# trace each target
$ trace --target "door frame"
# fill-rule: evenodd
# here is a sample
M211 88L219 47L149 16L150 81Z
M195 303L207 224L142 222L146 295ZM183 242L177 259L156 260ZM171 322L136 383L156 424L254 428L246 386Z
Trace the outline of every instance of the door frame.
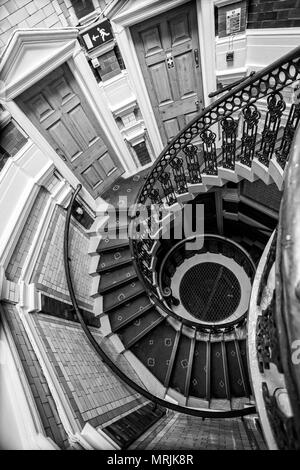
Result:
M65 179L71 186L76 187L80 182L76 176L62 160L48 142L16 103L15 98L64 63L68 65L81 91L85 97L103 133L109 141L117 157L125 171L124 177L137 171L137 167L121 135L108 105L107 99L103 91L98 85L88 63L84 53L77 39L78 35L78 28L66 28L53 30L46 29L33 31L29 30L16 30L4 52L0 66L0 102L10 113L17 123L19 123L30 139L50 160ZM83 186L81 193L83 199L94 211L105 206L105 202L100 196L95 200Z
M150 98L147 90L130 29L130 27L150 18L166 12L177 7L189 2L190 0L142 0L138 2L133 2L129 1L120 11L111 17L111 22L114 33L117 38L119 47L127 69L129 77L132 82L151 142L157 157L164 148L158 126L153 111ZM211 57L215 57L214 11L214 1L208 0L194 0L196 5L197 15L198 34L202 75L202 79L204 106L207 106L212 102L208 95L212 90L212 84L216 84L216 77L215 64L211 61Z

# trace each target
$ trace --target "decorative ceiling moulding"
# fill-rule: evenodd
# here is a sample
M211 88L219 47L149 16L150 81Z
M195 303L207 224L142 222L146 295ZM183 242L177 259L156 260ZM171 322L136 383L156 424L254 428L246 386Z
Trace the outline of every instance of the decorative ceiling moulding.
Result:
M65 28L63 29L39 29L33 30L23 29L19 29L15 31L3 54L0 66L0 81L1 87L0 94L0 98L5 101L10 101L58 67L72 56L77 42L78 28Z

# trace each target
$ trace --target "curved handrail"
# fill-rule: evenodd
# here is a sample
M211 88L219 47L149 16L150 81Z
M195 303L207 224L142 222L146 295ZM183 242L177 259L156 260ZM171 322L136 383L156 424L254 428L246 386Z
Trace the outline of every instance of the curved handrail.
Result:
M251 167L254 154L258 148L254 145L259 145L259 161L267 167L271 156L275 155L274 151L282 115L287 106L280 91L300 78L300 46L299 46L252 76L248 77L224 96L222 96L206 108L181 130L160 154L153 166L139 192L136 201L136 215L139 215L139 207L154 204L171 206L178 201L178 195L188 193L188 183L201 183L203 175L218 175L219 158L216 152L216 134L210 128L220 121L223 127L222 142L222 164L225 169L234 169L236 159L236 144L237 124L233 119L231 115L242 110L244 119L242 143L239 158L242 163ZM147 232L140 235L138 240L133 238L135 220L134 216L129 228L130 247L137 273L147 292L162 309L162 303L156 293L156 287L148 280L152 277L151 264L151 248L155 242ZM281 141L280 148L276 150L277 162L284 168L289 153L291 142L291 137L300 118L300 105L292 104ZM258 129L258 124L261 114L255 104L259 99L268 96L268 112L265 118L264 129L261 140L257 141ZM191 143L197 136L202 140L201 155L203 162L199 163L199 149ZM205 168L200 167L204 164Z
M300 160L300 127L298 127L292 147L284 183L284 188L280 212L277 246L276 271L276 305L275 314L276 322L279 332L281 359L292 409L295 417L294 421L298 436L300 441L300 369L299 354L294 354L299 351L300 329L300 254L299 248L300 232Z
M206 233L208 234L202 235L192 236L178 242L170 249L164 257L161 263L159 271L159 275L158 288L162 297L162 276L165 264L168 259L174 251L186 243L190 242L194 239L203 237L205 239L212 238L221 240L227 243L236 247L245 257L251 266L253 270L253 278L256 268L255 264L246 250L237 243L221 235ZM177 315L171 309L166 306L165 312L176 318L181 320L185 325L196 328L198 330L215 330L227 331L235 325L240 324L245 318L247 314L247 309L238 319L227 322L225 320L220 323L201 323L201 321L194 322L191 320L186 319Z
M151 180L157 179L164 169L175 157L181 150L183 146L187 146L198 135L216 123L227 117L275 91L277 92L281 90L298 79L300 75L300 45L282 57L260 71L249 77L241 84L235 87L228 93L217 100L204 109L179 132L163 150L158 157L153 166L137 196L137 203L145 204L147 197L152 186ZM293 74L282 67L294 67ZM284 78L280 77L280 73L284 73ZM277 71L276 75L271 73Z
M198 323L193 322L186 318L182 317L169 308L155 295L154 290L150 289L139 269L138 261L133 256L132 261L137 276L155 307L164 312L164 314L171 316L186 326L195 328L198 331L204 333L220 333L218 332L226 333L231 332L236 327L241 326L245 322L246 316L244 315L237 320L230 322L226 323L226 325L206 325ZM133 238L129 237L129 244L131 248L131 252L133 250L132 245L132 239ZM152 285L156 292L157 286Z
M67 212L64 234L64 265L67 283L68 288L72 304L74 308L82 328L86 336L96 353L103 361L122 381L136 392L143 396L154 403L168 409L181 413L204 418L230 418L243 416L256 413L256 408L253 406L238 410L232 410L228 411L220 410L189 408L169 402L156 396L136 383L126 375L123 371L119 369L115 362L107 355L93 336L85 322L78 305L73 285L70 267L69 244L69 235L70 223L72 211L72 207L77 196L83 185L79 184L73 194L70 201Z

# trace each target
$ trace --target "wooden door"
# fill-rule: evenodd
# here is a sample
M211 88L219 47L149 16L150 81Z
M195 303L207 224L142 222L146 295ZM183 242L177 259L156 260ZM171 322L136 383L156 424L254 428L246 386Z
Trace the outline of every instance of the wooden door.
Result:
M32 121L59 155L91 194L95 199L109 188L113 183L124 171L123 167L114 153L109 143L105 138L91 110L67 64L65 64L52 72L45 78L24 92L17 100L20 107Z
M197 17L195 3L191 2L133 26L131 31L143 75L163 141L166 145L202 108L203 96L199 46L197 27Z

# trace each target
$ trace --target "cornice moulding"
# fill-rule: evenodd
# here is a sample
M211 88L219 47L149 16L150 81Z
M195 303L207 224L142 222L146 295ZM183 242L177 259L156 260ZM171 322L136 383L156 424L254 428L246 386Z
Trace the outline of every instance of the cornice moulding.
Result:
M1 94L1 98L5 101L11 100L28 88L71 57L76 45L78 32L77 28L69 28L65 29L57 29L51 30L47 29L39 30L16 30L13 35L2 57L0 68L0 80L2 83Z

